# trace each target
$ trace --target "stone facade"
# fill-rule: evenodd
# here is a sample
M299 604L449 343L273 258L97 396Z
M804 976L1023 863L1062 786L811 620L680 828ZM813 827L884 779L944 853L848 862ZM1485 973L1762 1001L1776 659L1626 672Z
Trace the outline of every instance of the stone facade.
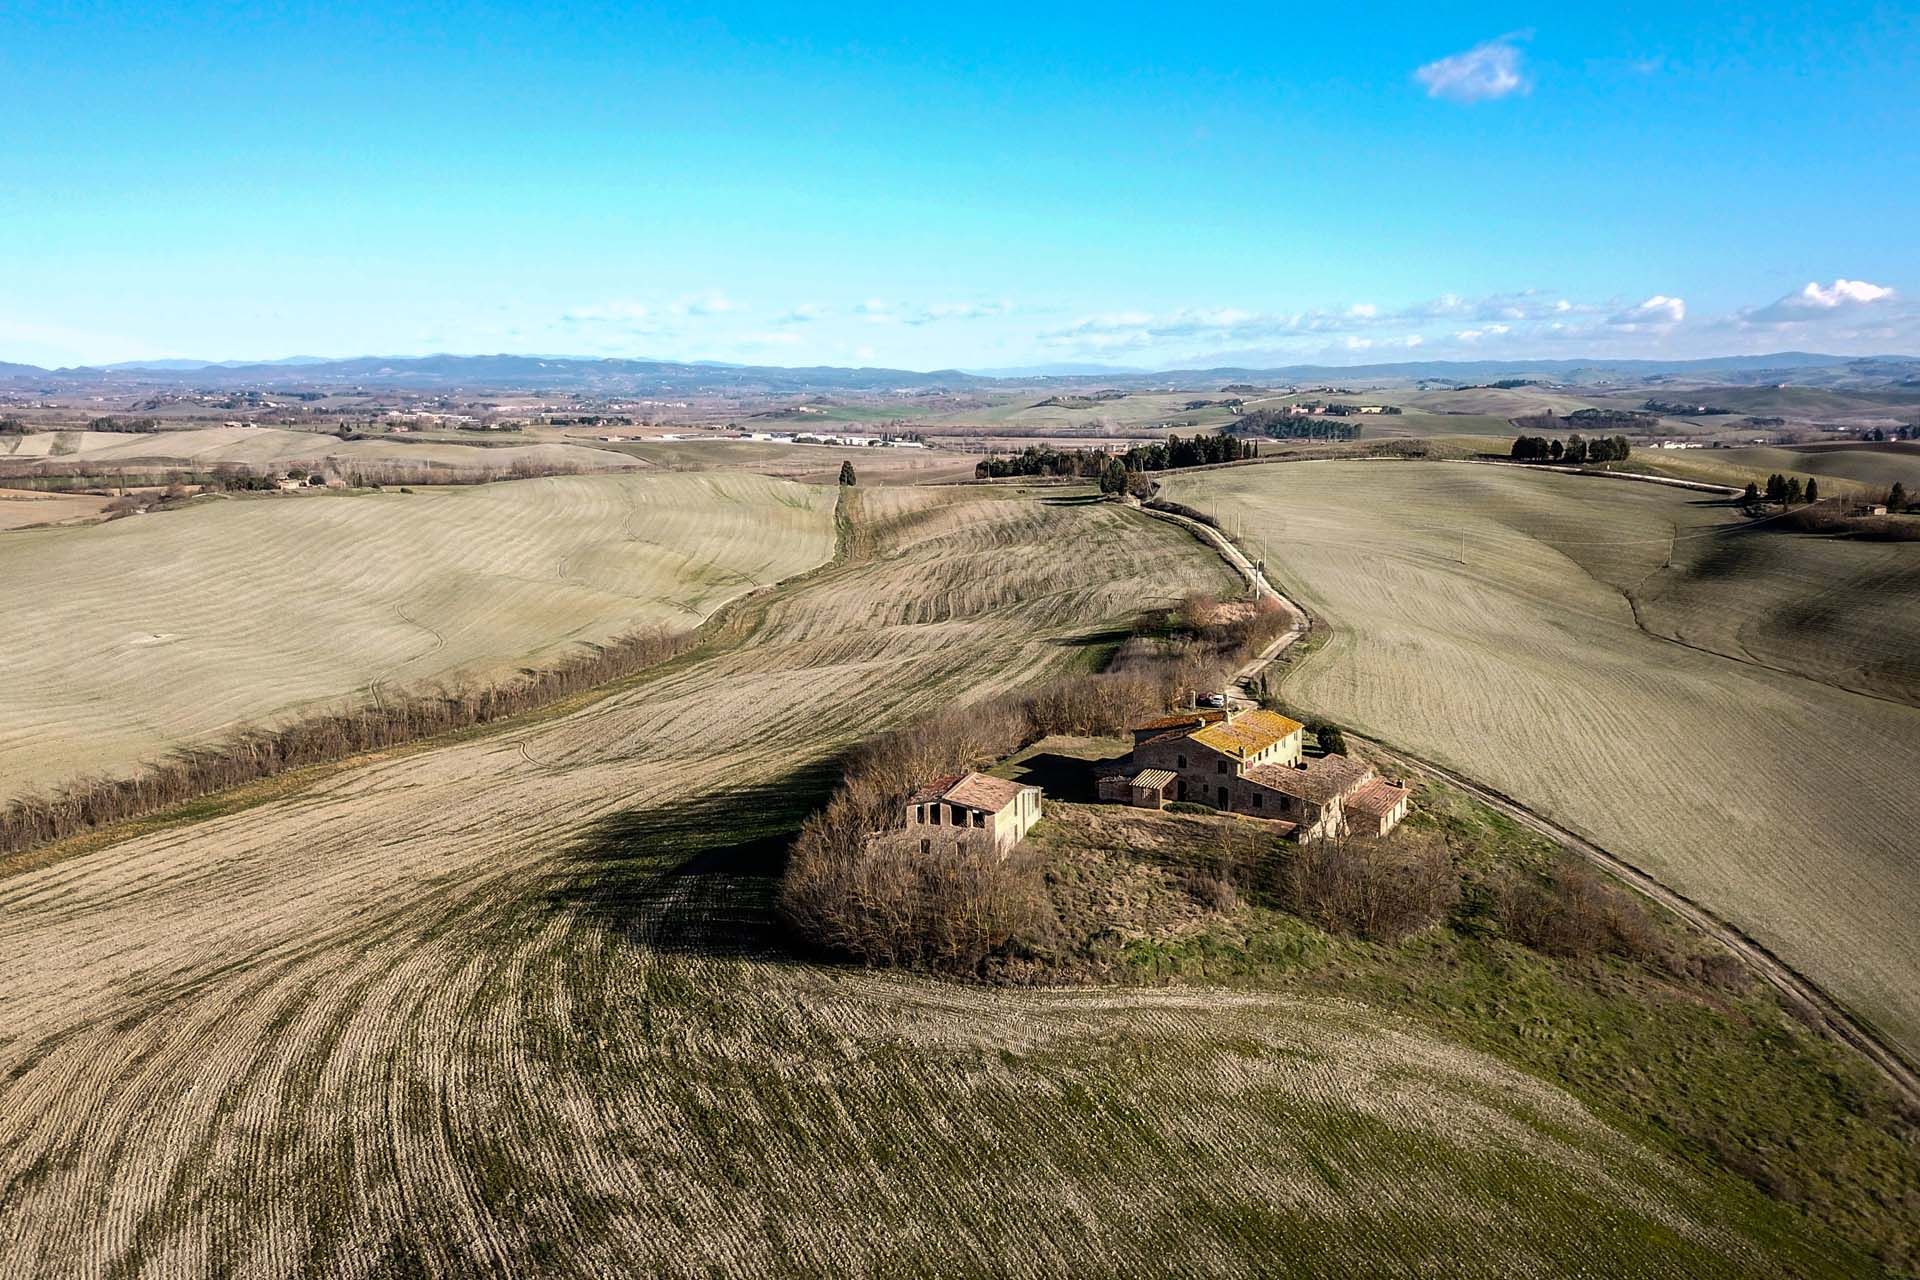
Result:
M1042 789L972 772L937 779L908 799L904 820L909 835L920 839L923 853L955 848L963 840L978 838L989 842L1003 854L1021 840L1042 815Z

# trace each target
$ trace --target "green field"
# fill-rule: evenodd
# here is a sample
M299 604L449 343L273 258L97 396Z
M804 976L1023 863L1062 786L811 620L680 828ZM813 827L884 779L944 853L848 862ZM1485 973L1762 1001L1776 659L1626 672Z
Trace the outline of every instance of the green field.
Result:
M1470 465L1375 462L1254 466L1172 479L1170 496L1230 518L1284 586L1334 627L1325 651L1304 662L1285 690L1290 699L1508 792L1734 919L1910 1049L1920 1049L1920 877L1909 834L1920 826L1920 710L1913 707L1913 589L1920 548L1831 542L1772 532L1729 533L1733 513L1702 495L1655 486Z
M498 678L525 664L551 661L580 644L651 626L690 628L730 597L816 564L831 552L831 491L744 475L562 477L478 486L348 494L314 493L203 498L185 508L84 527L20 530L0 536L0 576L17 606L0 613L0 645L12 665L0 691L0 775L6 798L87 775L123 772L170 749L379 692L462 678Z

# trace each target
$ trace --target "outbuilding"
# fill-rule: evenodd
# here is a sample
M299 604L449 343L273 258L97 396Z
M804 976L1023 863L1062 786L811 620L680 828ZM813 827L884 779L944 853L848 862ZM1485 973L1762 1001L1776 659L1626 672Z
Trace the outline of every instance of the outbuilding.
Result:
M1042 816L1042 789L970 771L933 780L908 799L905 816L907 830L921 839L922 852L932 853L940 846L951 848L964 839L978 837L990 840L994 848L1003 853L1019 842Z

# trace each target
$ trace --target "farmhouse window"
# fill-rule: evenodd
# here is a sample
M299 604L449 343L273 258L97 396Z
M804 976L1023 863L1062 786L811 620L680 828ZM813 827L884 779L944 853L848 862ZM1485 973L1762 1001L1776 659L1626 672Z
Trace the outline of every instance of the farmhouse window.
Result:
M1220 774L1225 774L1229 772L1229 766L1227 761L1223 759L1216 761L1216 772Z
M1177 767L1184 770L1188 764L1187 758L1185 754L1179 754L1177 757Z
M976 811L972 815L972 826L977 829L984 828L985 824L984 817L984 813Z
M1252 794L1251 799L1251 806L1257 809L1263 807L1263 796L1257 792Z
M923 838L920 842L922 854L929 854L931 850L931 842L929 838Z
M931 819L932 825L941 825L941 811L942 807L937 803L930 806L931 812Z

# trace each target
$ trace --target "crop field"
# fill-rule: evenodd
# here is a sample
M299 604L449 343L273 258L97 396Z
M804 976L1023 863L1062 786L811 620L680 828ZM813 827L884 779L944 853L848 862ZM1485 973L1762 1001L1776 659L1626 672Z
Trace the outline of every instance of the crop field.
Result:
M517 464L525 468L567 471L615 470L639 465L635 460L604 449L554 443L506 444L466 444L436 440L412 442L403 438L341 440L329 435L277 428L219 426L147 433L54 431L21 436L0 436L0 464L86 463L108 468L157 468L206 469L226 462L259 468L323 467L329 464L437 466L504 475Z
M1224 991L1025 991L962 987L795 961L772 937L767 905L786 837L831 781L834 752L902 716L987 695L1076 662L1088 642L1141 607L1190 589L1231 590L1224 568L1183 533L1111 506L993 491L886 489L851 494L845 558L741 607L712 645L565 714L323 772L299 790L0 879L0 1274L602 1275L903 1274L1054 1276L1154 1269L1196 1275L1276 1272L1491 1275L1829 1275L1848 1269L1748 1187L1683 1170L1540 1080L1353 1004Z
M32 600L35 607L0 610L0 650L8 655L8 678L0 684L0 799L90 774L121 771L182 744L206 741L245 725L275 722L331 703L436 681L495 677L558 657L578 645L655 625L690 629L728 598L817 564L832 554L832 492L750 475L633 475L564 477L396 492L207 498L181 509L85 527L19 530L0 536L0 576L12 600Z
M1172 480L1171 497L1238 521L1279 582L1335 627L1324 651L1303 663L1285 690L1288 699L1497 787L1625 857L1742 925L1911 1050L1920 1050L1920 870L1912 860L1912 833L1920 824L1920 710L1914 707L1917 546L1834 542L1758 528L1737 533L1725 504L1657 486L1454 464L1307 463L1241 468Z
M0 488L0 532L44 524L58 524L85 520L101 515L111 498L82 494L57 494Z
M1735 485L1754 482L1764 488L1767 475L1777 473L1819 479L1823 492L1881 496L1894 482L1904 483L1909 493L1920 492L1920 444L1889 442L1817 446L1783 447L1759 446L1673 451L1637 450L1634 460L1659 473L1680 478Z
M782 477L803 483L834 484L843 461L852 461L862 483L905 484L972 478L975 458L940 449L842 447L743 440L651 440L602 446L654 466L675 470L735 470Z
M1097 400L1074 392L1033 389L993 407L926 416L922 421L933 432L973 427L1006 433L1086 435L1107 431L1126 434L1150 435L1165 431L1167 421L1193 422L1194 426L1181 429L1216 429L1232 420L1232 413L1222 406L1191 410L1184 407L1194 401L1234 398L1243 395L1210 389L1131 393L1112 399ZM1264 398L1251 393L1244 393L1249 401Z

